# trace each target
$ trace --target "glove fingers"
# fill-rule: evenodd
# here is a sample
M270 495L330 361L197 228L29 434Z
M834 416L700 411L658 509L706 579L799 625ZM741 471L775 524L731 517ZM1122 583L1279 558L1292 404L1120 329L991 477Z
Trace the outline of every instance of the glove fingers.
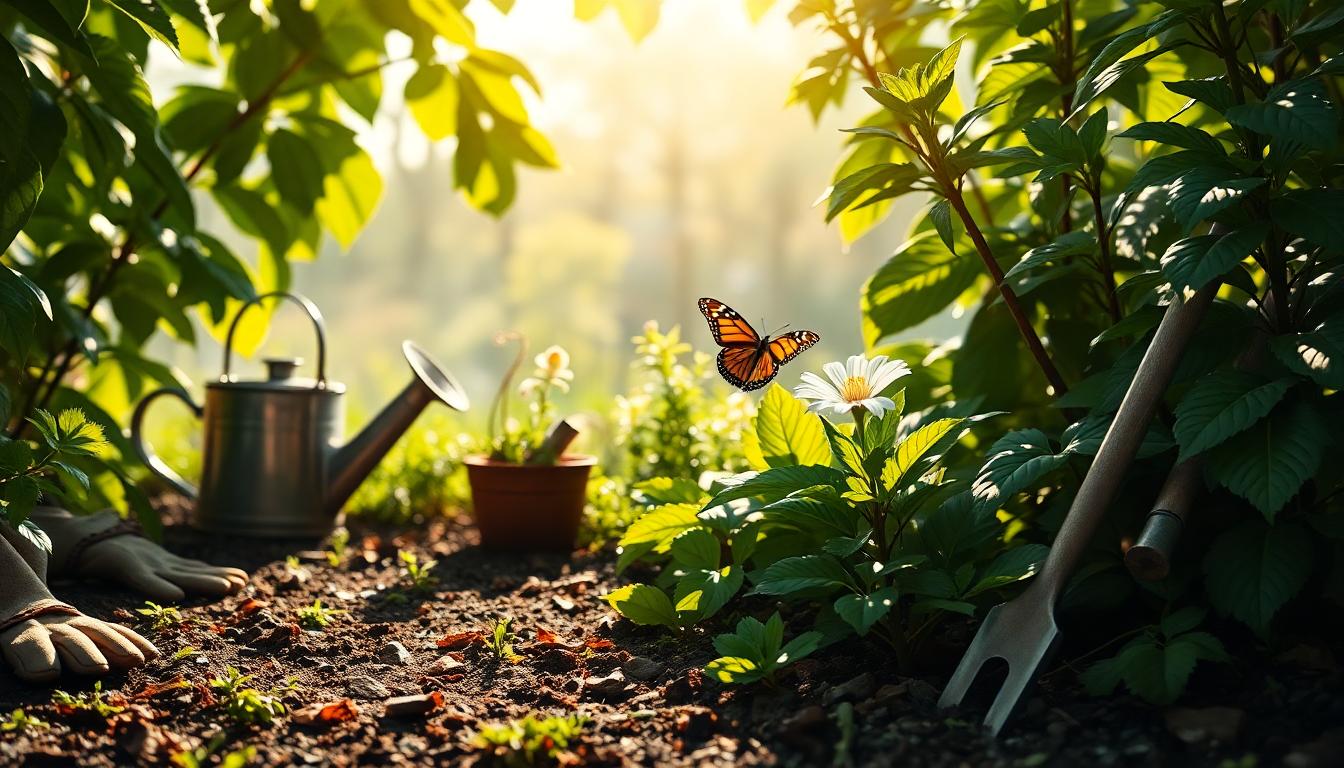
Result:
M124 638L137 648L142 655L147 659L157 658L159 655L158 649L149 641L134 631L122 625L114 623L105 623L104 625Z
M152 599L161 602L176 602L185 598L185 592L173 583L146 569L140 568L132 568L123 572L121 578L124 584Z
M217 575L234 576L246 581L249 577L247 572L239 568L215 565L194 559L181 557L173 555L173 565L179 566L181 570L211 572Z
M206 565L178 565L169 569L177 572L222 578L231 583L231 592L235 592L245 587L249 577L247 573L238 569L218 567Z
M216 595L225 595L235 591L232 583L227 579L219 576L183 571L170 570L161 572L160 575L182 588L195 594Z
M10 629L0 636L0 653L19 678L32 682L48 682L56 679L60 676L61 667L56 650L46 629L35 621L30 620Z
M65 670L75 673L94 676L106 674L110 669L109 663L93 642L81 631L62 623L43 624L50 635Z
M114 629L115 625L84 616L69 619L66 624L82 632L103 654L111 665L122 668L142 665L146 658L139 645Z

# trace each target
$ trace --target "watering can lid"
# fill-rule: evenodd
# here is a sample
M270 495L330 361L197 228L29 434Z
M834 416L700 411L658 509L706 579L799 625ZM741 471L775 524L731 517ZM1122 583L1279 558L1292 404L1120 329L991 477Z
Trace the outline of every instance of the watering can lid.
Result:
M239 380L230 375L213 382L209 386L233 389L243 389L255 391L319 391L338 395L345 391L344 385L340 382L297 376L296 372L303 363L303 358L295 357L275 357L263 359L267 372L266 378L258 380Z

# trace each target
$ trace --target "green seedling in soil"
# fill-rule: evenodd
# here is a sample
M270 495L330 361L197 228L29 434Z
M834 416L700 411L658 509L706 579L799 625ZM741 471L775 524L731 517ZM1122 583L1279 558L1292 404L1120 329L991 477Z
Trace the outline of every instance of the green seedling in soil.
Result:
M96 682L92 691L73 695L61 690L56 690L52 697L52 703L60 709L68 711L82 711L93 712L104 718L123 712L125 707L111 703L102 689L102 682Z
M210 679L209 685L219 699L220 704L231 718L239 723L252 724L271 724L275 718L284 714L288 710L279 698L285 691L292 690L297 687L292 679L288 681L286 686L268 691L262 691L247 685L252 679L252 675L245 675L230 665L227 669L227 677Z
M515 652L512 644L516 636L511 630L513 619L508 617L494 618L487 625L487 631L485 639L487 647L497 660L515 662L521 659L520 655Z
M192 646L187 645L178 650L172 657L172 662L180 661L194 653L197 650Z
M777 612L764 624L752 617L746 617L738 622L735 633L719 635L714 641L715 649L722 655L705 666L705 671L720 682L741 684L764 680L772 682L777 671L785 666L809 655L819 647L822 637L820 632L812 631L801 634L787 644L783 644L784 622Z
M530 714L521 719L504 725L487 725L476 734L474 741L478 746L488 751L496 763L509 766L530 766L550 764L568 751L570 743L578 738L590 719L582 715L559 716L540 719Z
M176 607L160 605L151 601L145 601L145 607L136 609L135 612L148 620L151 630L162 631L179 626L183 623L184 619Z
M210 765L217 765L221 768L241 768L249 764L256 758L256 747L250 746L229 752L221 757L217 763L212 763L211 759L226 742L226 734L220 733L214 736L209 743L190 751L178 752L172 756L172 763L180 768L203 768Z
M7 719L0 719L0 732L25 732L31 730L41 730L49 728L49 724L32 715L27 714L23 709L15 709Z
M319 597L311 606L302 607L298 611L298 619L301 627L312 630L320 630L331 624L337 616L348 613L346 610L330 609L323 606Z
M430 559L421 562L414 552L406 550L399 550L398 557L405 570L405 578L409 591L419 593L429 593L438 580L430 573L437 561Z
M326 557L329 564L333 567L339 567L344 560L350 539L350 534L348 530L344 528L338 528L332 534L329 541L330 548L326 551Z

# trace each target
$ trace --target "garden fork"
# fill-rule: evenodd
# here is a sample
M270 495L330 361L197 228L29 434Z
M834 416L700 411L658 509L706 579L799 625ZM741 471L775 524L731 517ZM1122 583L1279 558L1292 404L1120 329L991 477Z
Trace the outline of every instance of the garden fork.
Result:
M1216 294L1220 281L1215 281L1185 299L1178 295L1170 303L1108 430L1039 574L1019 597L991 609L938 702L944 708L958 705L987 661L999 658L1008 664L1008 675L983 721L997 735L1055 645L1059 632L1054 615L1054 606L1116 494L1187 345Z

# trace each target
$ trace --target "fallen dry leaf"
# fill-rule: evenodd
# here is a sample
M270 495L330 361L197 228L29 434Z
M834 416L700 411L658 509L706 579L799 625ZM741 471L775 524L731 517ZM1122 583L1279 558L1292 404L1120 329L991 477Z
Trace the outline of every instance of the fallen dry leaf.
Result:
M585 639L584 643L584 647L590 650L596 651L601 650L613 650L617 646L610 640L590 637Z
M132 698L139 699L151 698L165 692L169 691L180 690L184 688L191 688L192 684L182 676L177 679L161 683L149 683L140 691L132 695Z
M264 608L267 604L252 598L248 598L236 608L235 615L238 617L246 617L251 615Z
M536 628L536 636L537 642L548 644L555 644L559 643L557 636L551 631L541 627Z
M467 632L451 633L447 634L436 642L437 647L453 650L466 648L478 642L484 642L484 635L478 631L465 631Z
M349 697L337 701L325 704L314 704L294 711L292 715L293 721L305 725L332 725L357 719L359 711L355 703Z

